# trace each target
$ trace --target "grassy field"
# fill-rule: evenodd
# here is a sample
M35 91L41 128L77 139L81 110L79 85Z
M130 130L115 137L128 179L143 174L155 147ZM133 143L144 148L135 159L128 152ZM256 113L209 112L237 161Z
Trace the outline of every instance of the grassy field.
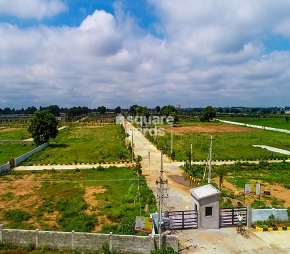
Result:
M174 159L179 160L188 160L192 144L193 158L191 159L198 161L207 159L209 151L210 141L210 136L213 135L213 160L245 160L268 159L284 159L289 157L289 156L273 152L253 146L254 145L266 145L290 151L289 134L244 127L238 127L226 124L218 123L197 123L197 122L190 125L186 124L187 132L173 134L173 145ZM163 149L169 156L171 151L171 136L170 129L168 129L165 136L157 137L157 142L155 142L154 137L147 136L147 138L157 145L158 149ZM223 127L239 128L244 131L219 131L217 130ZM213 128L217 129L212 132L206 130L210 128ZM190 128L199 128L199 131L192 131ZM182 126L181 122L176 129L177 130Z
M26 139L31 137L27 130L27 128L17 128L11 127L13 128L4 128L0 129L0 140L21 140Z
M33 144L25 143L18 142L20 143L15 143L13 142L9 143L5 142L1 142L2 140L7 141L20 141L24 139L30 138L27 128L20 128L10 127L8 128L1 128L0 131L0 165L7 163L7 162L13 158L15 158L32 150L37 147Z
M0 144L0 165L2 165L6 163L13 158L16 158L36 148L35 144L25 144L19 143L15 144L11 143L13 144Z
M106 168L98 167L93 169L81 170L58 170L27 172L11 171L7 174L1 176L1 180L0 197L2 205L0 212L1 222L8 228L33 229L38 228L44 230L76 231L83 232L110 232L126 234L132 233L135 216L141 212L143 216L156 211L155 200L153 193L147 186L146 181L141 177L139 182L135 173L134 168L116 167L112 167ZM138 181L140 186L140 202L139 204ZM143 210L147 207L146 212Z
M287 117L287 115L283 117L282 116L280 117L223 117L219 119L224 120L230 121L243 123L248 124L263 126L267 127L278 128L283 129L290 130L290 121L287 121L285 117ZM289 117L290 119L290 116L288 116Z
M113 125L93 126L80 125L78 126L71 126L65 129L61 130L55 140L52 140L50 146L44 150L34 155L21 165L48 164L66 164L89 163L100 163L120 161L127 161L130 157L130 153L125 144L125 135L120 126Z

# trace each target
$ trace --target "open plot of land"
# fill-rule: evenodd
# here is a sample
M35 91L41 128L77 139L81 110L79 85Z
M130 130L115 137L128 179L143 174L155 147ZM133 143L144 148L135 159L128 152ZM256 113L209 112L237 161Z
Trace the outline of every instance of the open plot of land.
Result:
M256 130L251 128L235 126L227 125L215 124L211 124L213 125L200 125L186 126L174 127L172 130L174 134L189 133L207 133L226 132L252 132L259 131L261 130ZM171 127L166 126L166 127L163 128L168 132L171 132Z
M188 155L192 145L193 155L192 159L198 161L207 159L209 150L211 134L213 139L213 160L246 160L269 159L283 159L288 158L287 155L276 153L272 151L268 151L259 147L254 147L254 145L265 145L290 151L289 134L252 128L212 122L210 123L194 123L190 126L183 126L173 127L166 126L162 127L166 130L166 135L157 137L157 141L149 137L151 141L156 143L158 147L164 148L165 153L169 154L171 149L171 129L173 134L172 139L174 155L175 155L174 160L188 160Z
M60 131L59 135L56 138L46 149L36 154L23 163L22 165L47 164L66 164L89 163L98 163L122 161L122 160L126 161L130 157L130 153L125 144L125 135L119 125L88 126L84 125L74 125Z
M0 144L0 165L7 163L10 160L14 158L16 158L36 148L37 147L33 144L29 143L12 143L10 144Z
M7 175L1 175L0 192L0 217L2 222L6 228L14 228L52 230L71 231L71 230L91 232L96 232L101 231L104 225L113 225L121 222L124 217L128 216L134 218L139 214L139 202L133 202L137 200L138 180L134 170L130 168L117 167L99 168L94 169L72 170L55 170L31 172L25 171L20 172L14 171ZM140 187L141 203L142 207L152 207L151 213L156 209L152 191L147 188L145 181L140 180ZM24 218L23 213L29 215Z
M8 127L0 129L0 140L21 140L26 139L30 137L30 135L28 132L27 127L23 128L15 127Z
M256 125L268 127L284 129L289 130L290 128L289 115L284 115L286 116L274 117L240 117L242 116L236 117L223 117L219 119L224 120L242 123ZM287 118L288 116L288 121L286 120Z

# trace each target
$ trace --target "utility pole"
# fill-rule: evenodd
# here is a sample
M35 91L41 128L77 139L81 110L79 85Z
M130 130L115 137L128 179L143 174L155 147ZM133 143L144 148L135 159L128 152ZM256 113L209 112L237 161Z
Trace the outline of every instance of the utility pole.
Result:
M162 226L162 209L164 205L164 198L168 198L168 189L167 184L168 186L168 182L167 178L165 181L163 178L163 151L161 151L161 162L160 175L158 180L156 180L157 190L157 196L159 209L158 214L158 222L159 240L159 249L161 249L161 245L162 241L161 237L162 231L161 224Z
M134 149L133 136L133 129L131 129L132 141L131 151L132 153L132 164L134 161Z
M173 152L173 125L171 125L171 156Z
M190 151L190 168L191 170L191 166L192 156L192 144L191 142Z
M208 179L208 183L209 185L211 181L211 177L212 161L212 134L210 140L209 156L209 164Z

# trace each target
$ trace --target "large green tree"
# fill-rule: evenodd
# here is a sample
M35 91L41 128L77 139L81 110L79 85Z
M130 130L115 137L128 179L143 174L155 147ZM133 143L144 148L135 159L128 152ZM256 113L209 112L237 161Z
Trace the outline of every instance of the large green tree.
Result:
M176 107L175 107L172 105L168 105L163 107L162 107L161 111L161 115L164 116L168 117L169 116L173 117L174 119L174 123L178 122L178 118L177 115L178 115Z
M36 145L40 145L49 141L50 138L55 138L58 134L58 122L55 116L47 110L41 110L43 111L39 111L35 112L33 117L30 122L30 124L28 128L28 131L31 135Z
M211 106L207 106L203 111L200 117L200 120L203 122L207 121L208 122L214 118L216 117L216 110Z

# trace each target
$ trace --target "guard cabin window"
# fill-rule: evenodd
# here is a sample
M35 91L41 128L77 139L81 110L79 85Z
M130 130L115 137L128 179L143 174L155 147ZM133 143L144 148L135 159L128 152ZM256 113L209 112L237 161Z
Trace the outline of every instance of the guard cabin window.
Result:
M213 207L205 207L205 215L206 217L211 216L213 216Z

